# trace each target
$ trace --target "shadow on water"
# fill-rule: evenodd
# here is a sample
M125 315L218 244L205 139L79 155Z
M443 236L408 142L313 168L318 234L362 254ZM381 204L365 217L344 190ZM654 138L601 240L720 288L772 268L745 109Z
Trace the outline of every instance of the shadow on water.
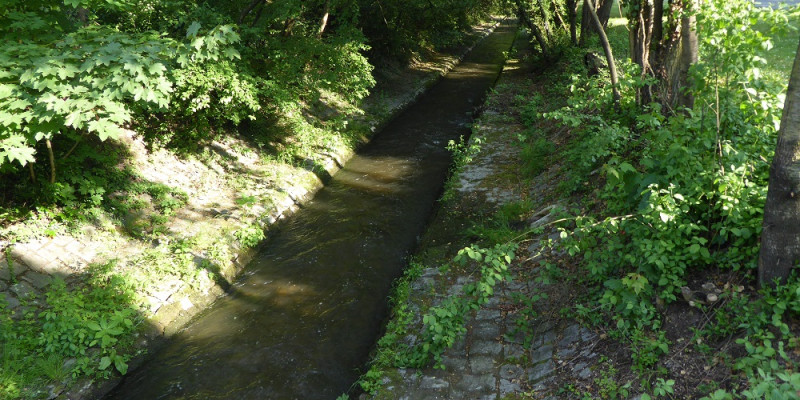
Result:
M514 35L514 27L503 25L478 45L465 60L415 104L388 125L375 139L354 157L308 205L280 228L231 288L231 295L222 299L171 340L160 353L126 378L108 398L126 399L194 398L199 399L331 399L347 391L357 378L387 314L387 297L393 280L401 274L407 253L412 250L441 190L451 159L445 147L448 141L468 134L474 111L495 80Z

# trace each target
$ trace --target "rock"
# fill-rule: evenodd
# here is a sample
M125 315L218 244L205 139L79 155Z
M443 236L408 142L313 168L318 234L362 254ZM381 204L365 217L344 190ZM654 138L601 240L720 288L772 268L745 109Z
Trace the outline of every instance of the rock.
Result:
M475 356L477 357L472 357L469 363L471 368L472 373L478 375L484 375L488 374L492 372L494 368L494 360L492 357L484 356Z
M10 269L7 264L6 261L0 261L0 281L9 281L10 279Z
M28 282L22 281L11 286L11 292L15 293L19 299L24 299L30 297L35 297L36 291Z
M34 287L38 289L43 289L51 283L53 279L51 276L40 273L33 271L29 271L23 275L21 279L29 283Z
M527 377L529 382L534 384L538 383L551 376L555 371L555 365L551 359L546 361L538 364L531 368L527 370L528 375Z
M12 310L20 306L20 303L18 299L12 295L7 293L0 293L0 297L4 297L6 304L7 302L7 309Z
M607 66L601 57L597 53L591 52L587 52L584 56L584 64L587 69L587 75L590 77L598 75L600 72L600 70L607 68Z

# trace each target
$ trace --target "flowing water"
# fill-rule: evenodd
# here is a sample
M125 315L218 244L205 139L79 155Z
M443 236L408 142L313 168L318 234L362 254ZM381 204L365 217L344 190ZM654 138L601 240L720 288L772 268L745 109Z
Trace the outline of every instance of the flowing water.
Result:
M388 311L387 298L393 281L402 273L407 254L414 248L440 192L451 160L445 147L448 141L468 134L475 107L481 103L500 72L504 51L508 51L514 36L514 27L503 24L477 45L453 71L383 130L333 177L332 181L273 235L234 285L229 296L220 299L174 338L155 356L131 374L107 397L115 399L332 399L349 390L367 359Z

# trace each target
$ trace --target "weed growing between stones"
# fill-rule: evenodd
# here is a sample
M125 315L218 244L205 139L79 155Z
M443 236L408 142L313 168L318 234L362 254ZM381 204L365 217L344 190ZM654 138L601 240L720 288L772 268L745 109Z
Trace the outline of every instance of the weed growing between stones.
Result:
M476 137L470 139L466 139L462 136L457 144L454 140L448 141L447 148L452 154L452 164L450 168L448 181L446 181L443 193L440 199L441 202L445 203L452 200L457 194L455 187L458 181L458 177L464 166L472 161L473 157L479 153L481 148L481 139Z
M435 368L444 368L442 356L443 352L454 344L466 332L465 323L468 314L484 305L494 293L494 288L498 283L510 280L509 267L515 256L516 243L497 244L492 248L484 248L474 244L459 251L453 259L451 265L444 266L445 270L449 268L473 269L477 276L477 281L465 284L460 293L443 298L438 304L431 306L426 310L413 313L409 311L407 302L410 291L409 285L423 268L414 262L396 287L393 297L393 318L387 327L387 331L378 343L378 351L369 369L359 381L361 388L366 392L374 394L382 385L383 373L381 367L421 368L433 361ZM421 315L421 328L412 330L416 314Z

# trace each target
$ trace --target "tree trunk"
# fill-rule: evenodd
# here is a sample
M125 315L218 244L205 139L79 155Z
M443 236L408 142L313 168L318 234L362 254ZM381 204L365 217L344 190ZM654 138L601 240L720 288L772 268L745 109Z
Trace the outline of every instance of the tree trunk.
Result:
M800 50L796 54L789 82L774 159L771 164L768 191L764 212L763 227L758 269L759 281L761 285L771 284L775 278L785 280L800 260Z
M694 14L688 13L681 18L681 54L679 64L679 76L675 79L678 83L679 89L676 94L675 107L692 109L694 105L694 95L688 90L690 86L689 77L689 70L692 64L698 63L698 40L696 28L696 19Z
M578 0L567 0L568 17L570 29L570 34L573 45L578 45L577 30L577 14Z
M584 7L582 14L581 31L579 45L581 46L585 46L586 42L593 33L599 33L598 29L595 26L590 10ZM607 26L614 0L603 0L598 4L598 8L594 11L604 30Z
M541 49L542 53L545 58L549 53L549 47L547 42L546 37L539 27L532 22L521 0L517 0L517 11L518 17L531 31L538 43Z
M240 13L240 15L237 21L238 24L241 25L248 14L252 12L255 7L265 0L252 0Z
M542 24L544 28L545 37L551 38L553 34L549 22L549 13L547 7L548 0L539 0L539 9L542 20Z
M698 41L695 16L691 12L695 5L694 0L690 0L683 3L673 5L671 15L680 15L680 21L671 20L668 33L668 37L664 39L651 55L650 63L654 74L661 82L658 95L659 101L665 109L671 112L676 109L691 109L694 105L694 96L687 90L691 85L689 78L689 70L692 64L696 63L698 58Z
M654 18L652 35L656 45L660 47L660 45L663 39L663 22L664 0L655 0L654 7Z
M53 151L51 142L48 137L45 141L46 147L48 151L48 156L51 170L50 173L50 184L55 183L56 177L56 170Z
M557 3L552 1L551 6L551 12L553 13L554 19L559 26L567 32L571 32L569 28L566 24L562 16Z
M641 74L642 78L653 75L653 70L650 64L654 14L653 0L638 0L636 11L633 15L629 15L629 34L631 61L640 66ZM642 105L649 104L653 99L652 86L645 86L637 91L637 104Z
M326 1L325 6L324 14L322 18L321 17L320 28L318 29L317 38L321 38L327 26L329 17L330 9L330 1Z
M620 100L621 96L618 87L618 82L617 73L611 47L609 43L602 24L596 12L592 0L584 0L584 9L588 9L592 20L593 20L598 33L606 56L610 74L615 107L619 109Z

